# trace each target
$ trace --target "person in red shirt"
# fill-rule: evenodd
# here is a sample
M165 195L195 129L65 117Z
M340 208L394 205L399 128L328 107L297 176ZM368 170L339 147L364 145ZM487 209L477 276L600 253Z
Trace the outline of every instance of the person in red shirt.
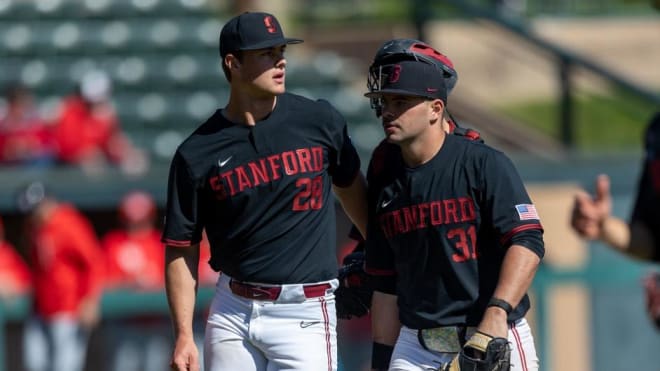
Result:
M82 371L84 364L90 330L100 321L99 300L102 292L103 266L103 256L92 225L73 205L61 202L46 192L44 184L40 182L32 182L18 192L17 205L19 211L27 214L27 235L30 242L30 259L33 281L33 316L26 322L24 338L24 360L27 371L65 370L70 371Z
M164 267L165 251L160 239L161 232L157 227L157 207L151 195L143 191L128 192L120 201L118 212L119 228L109 231L102 239L102 245L106 258L106 288L111 289L120 289L144 292L162 292L164 288ZM164 370L168 368L168 341L169 323L167 315L143 314L114 320L107 332L111 345L112 370L120 371L149 371Z
M55 151L53 138L46 121L41 118L35 106L32 94L25 86L18 84L10 84L6 89L4 96L6 103L6 109L0 112L0 164L7 165L49 165L54 161Z
M31 289L31 278L29 269L26 263L16 250L12 244L5 240L4 225L0 218L0 283L0 301L4 300L6 301L29 293Z
M96 171L103 168L105 163L119 165L121 169L129 173L139 173L144 171L148 165L146 156L144 152L134 147L131 142L121 129L117 115L111 100L111 81L107 74L100 70L93 70L83 76L75 94L65 98L62 102L54 124L54 131L58 152L58 160L65 164L82 166L84 170Z
M110 288L122 287L143 290L164 290L164 249L160 239L161 232L156 226L156 205L151 195L142 191L133 191L124 196L119 205L118 218L121 224L120 228L108 232L102 239L102 244L106 257L106 286Z

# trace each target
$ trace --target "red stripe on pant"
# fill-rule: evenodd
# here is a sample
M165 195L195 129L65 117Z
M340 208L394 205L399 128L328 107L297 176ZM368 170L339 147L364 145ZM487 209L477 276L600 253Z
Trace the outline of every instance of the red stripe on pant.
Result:
M524 349L520 336L515 325L515 323L512 323L511 328L511 330L514 336L518 350L518 351L520 358L521 363L521 367L523 371L528 371Z
M328 371L332 371L332 349L330 329L330 322L329 315L327 309L327 303L324 297L320 299L325 326L326 349L328 362Z

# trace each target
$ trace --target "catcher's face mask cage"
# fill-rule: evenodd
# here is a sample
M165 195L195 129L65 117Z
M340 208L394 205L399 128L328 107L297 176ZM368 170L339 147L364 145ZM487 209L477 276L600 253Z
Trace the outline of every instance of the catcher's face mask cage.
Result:
M444 78L448 94L452 90L456 83L457 79L457 73L453 67L453 63L444 55L421 41L410 39L397 39L385 43L377 52L373 62L369 69L367 85L370 92L380 89L382 80L388 78L383 73L383 66L406 60L411 60L420 61L437 67L442 73ZM370 102L371 108L375 110L378 117L380 117L382 112L382 102L380 97L371 97Z
M388 74L383 74L383 69L384 65L376 65L372 65L369 70L367 85L369 92L379 91L383 81L384 81L388 78ZM377 117L380 117L382 114L383 103L382 102L382 97L370 97L370 104L371 108L375 110Z

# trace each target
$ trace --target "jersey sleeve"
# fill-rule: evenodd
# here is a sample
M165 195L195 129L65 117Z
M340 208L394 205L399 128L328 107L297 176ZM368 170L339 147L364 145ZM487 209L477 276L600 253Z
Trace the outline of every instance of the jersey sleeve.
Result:
M639 181L637 194L631 218L631 221L635 221L643 223L652 234L655 244L654 261L660 261L660 208L657 206L660 205L660 112L652 120L646 133L645 154L645 159L643 165L642 175Z
M500 152L492 150L481 167L484 195L483 200L486 212L484 218L493 225L501 246L506 247L513 245L521 245L529 249L542 258L544 254L544 245L542 236L543 230L538 213L528 194L518 173L510 159Z
M361 164L359 155L350 138L346 121L340 113L326 101L320 100L320 102L328 106L332 130L331 134L332 138L332 153L330 153L330 161L329 172L332 177L333 185L340 187L346 187L351 184L359 172Z
M162 238L162 242L171 246L190 246L200 242L203 226L201 207L199 204L199 190L186 162L178 150L172 161L168 181L167 201L165 221Z

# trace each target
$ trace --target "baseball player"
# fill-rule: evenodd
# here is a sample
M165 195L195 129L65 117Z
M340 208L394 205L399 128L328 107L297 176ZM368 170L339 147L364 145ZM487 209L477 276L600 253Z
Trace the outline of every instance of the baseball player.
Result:
M372 289L368 283L369 279L364 270L364 241L358 230L353 226L349 234L350 238L359 242L352 252L343 259L343 265L339 272L340 285L335 292L338 318L347 319L366 316L371 305ZM378 50L369 69L368 87L374 86L375 80L379 75L382 66L400 61L411 60L427 63L435 67L444 79L448 95L457 83L458 75L451 60L445 55L422 41L413 39L394 39L385 42ZM445 107L445 113L442 120L442 128L448 134L461 136L468 139L483 142L478 131L471 129L459 127L455 120ZM399 147L384 139L373 152L384 159L376 162L383 164L389 163L387 159L391 156L395 161L400 155ZM380 118L381 107L378 98L371 98L371 104ZM370 171L382 171L370 167Z
M378 74L372 74L367 95L380 113L387 142L398 146L400 151L374 151L369 167L369 218L366 247L366 269L374 278L375 290L372 303L373 339L372 368L376 370L476 369L491 370L537 370L538 362L531 332L524 316L530 306L526 292L544 253L542 230L538 215L513 164L504 154L479 142L446 133L442 126L447 96L447 84L435 67L420 60L401 60L379 65Z
M204 349L205 370L333 370L337 369L336 318L333 290L338 286L337 276L335 214L332 189L353 222L364 235L366 227L366 184L360 172L359 157L348 136L346 122L328 102L312 100L285 92L286 62L284 55L286 45L302 42L298 39L285 38L279 23L272 14L253 12L233 17L223 28L220 35L220 53L223 68L231 89L228 104L215 113L179 146L172 161L169 179L167 208L163 239L166 244L166 284L176 337L172 365L175 370L198 370L198 359L191 328L194 305L199 243L205 229L211 248L210 266L221 272L207 322Z
M611 198L609 177L601 174L596 181L596 193L593 198L583 190L577 194L572 215L571 223L574 230L587 239L602 241L613 248L632 257L660 263L660 113L658 111L651 120L646 133L645 152L646 156L630 223L624 221L611 215L612 202ZM647 300L649 313L656 324L660 329L660 273L655 272L645 279L645 287L647 291Z

